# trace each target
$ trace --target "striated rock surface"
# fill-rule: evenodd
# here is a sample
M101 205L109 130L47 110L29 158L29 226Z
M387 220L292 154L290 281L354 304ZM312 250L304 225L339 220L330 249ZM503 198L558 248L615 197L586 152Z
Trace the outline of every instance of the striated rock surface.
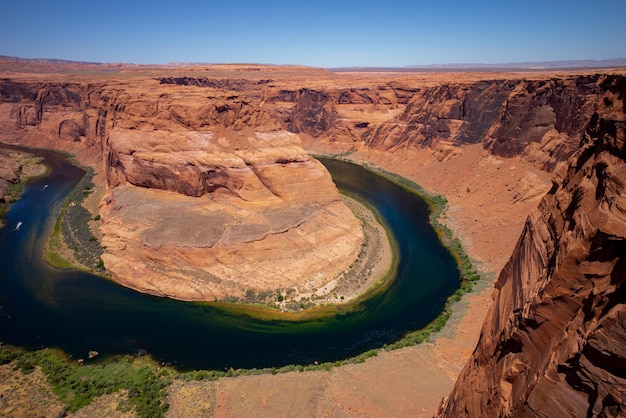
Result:
M230 298L275 301L278 292L305 293L322 287L331 293L337 276L349 267L357 257L364 239L360 222L343 203L326 169L304 151L299 137L284 130L262 107L254 90L271 80L255 81L181 77L163 77L158 79L142 79L139 83L114 80L97 83L79 83L0 80L0 123L5 141L67 150L77 154L83 160L100 166L107 189L100 206L104 266L117 282L141 291L186 300L210 300Z
M202 66L176 69L97 65L97 74L48 62L33 69L12 66L0 82L0 141L67 150L102 173L95 181L109 186L101 205L107 265L119 280L132 280L136 288L157 294L174 291L188 299L242 294L245 286L227 277L247 276L250 291L284 285L290 275L305 278L304 288L325 279L322 263L299 269L306 239L314 249L332 242L333 232L316 228L346 220L313 160L302 154L295 132L308 149L351 153L352 159L369 162L412 179L449 199L448 224L460 236L468 253L490 271L503 266L523 227L525 232L496 287L496 301L475 354L441 413L447 415L619 415L623 409L623 253L623 235L618 215L623 209L623 79L607 71L499 73L395 74L332 74L324 70L250 65ZM414 353L431 350L430 344L378 356L384 367L406 371L390 385L370 385L379 395L356 398L343 390L353 406L343 411L366 411L373 404L425 417L430 414L416 399L438 399L448 393L448 383L436 386L429 377L442 373L454 352L452 379L478 339L466 319L458 333L435 342L435 356L423 359ZM548 174L574 154L570 165L563 167L540 211L523 222L549 187ZM364 382L377 381L382 371L370 361L358 366ZM302 179L313 179L314 189L326 197L310 203ZM394 396L419 387L420 398ZM274 387L271 375L255 387ZM473 295L470 304L487 305L480 295ZM336 240L326 248L341 249L343 244ZM294 270L280 270L291 262Z
M165 88L159 94L127 95L124 91L108 104L115 109L115 118L105 144L106 179L109 189L101 207L105 267L117 282L144 292L187 300L211 300L231 298L252 298L257 294L273 295L290 290L296 294L328 284L351 265L357 256L364 238L360 223L343 203L326 169L304 151L297 135L285 131L253 100L237 94L225 95L218 91L197 89L212 88L213 82L193 83L189 79L180 81L184 87ZM240 86L239 82L217 84Z
M326 169L302 150L297 136L284 131L263 132L250 130L236 131L225 128L199 132L129 131L115 128L109 137L108 178L111 188L101 207L104 254L102 258L107 269L118 282L145 292L188 300L214 300L265 292L274 294L279 290L294 289L300 292L321 287L334 279L355 260L364 237L360 223L343 203Z
M626 412L626 106L626 79L622 77L606 77L599 86L606 92L584 133L579 148L566 165L556 173L551 191L544 197L538 209L529 217L513 254L495 283L494 304L486 318L476 350L466 365L449 397L440 407L439 416L623 416Z
M101 144L105 131L107 110L105 106L107 100L102 98L102 83L80 83L33 81L17 81L9 79L0 79L0 129L2 142L15 143L44 148L51 148L69 151L90 163L100 160L102 152Z
M577 149L578 139L587 125L603 93L602 82L604 75L591 74L538 79L511 78L437 82L404 82L392 81L349 88L337 88L270 91L266 96L270 113L289 131L309 135L320 142L343 143L345 149L358 149L357 142L373 149L392 150L408 147L430 147L441 161L457 154L463 145L479 143L494 155L507 158L520 156L547 171L553 170L559 162L564 161Z

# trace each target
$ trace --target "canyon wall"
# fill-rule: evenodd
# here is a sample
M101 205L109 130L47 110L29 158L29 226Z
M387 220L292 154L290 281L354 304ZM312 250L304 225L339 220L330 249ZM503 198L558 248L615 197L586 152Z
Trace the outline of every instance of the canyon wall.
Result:
M154 293L182 292L180 277L202 276L198 283L211 282L210 287L200 291L195 283L183 298L223 298L230 294L243 295L247 290L230 282L230 276L248 276L251 267L233 269L231 265L260 266L267 249L259 249L251 259L221 255L208 258L199 255L155 256L163 246L163 238L150 243L149 237L168 237L178 243L177 250L200 247L216 249L236 241L250 248L287 232L310 238L315 235L302 229L305 220L314 226L329 221L341 228L327 228L312 242L295 244L289 240L274 245L298 250L297 257L272 258L253 291L266 291L268 282L286 290L311 268L321 274L305 280L313 290L336 278L357 254L347 248L358 244L364 237L346 232L359 229L351 215L346 225L337 220L346 214L325 170L302 150L301 139L309 148L337 152L373 150L400 157L404 150L424 149L439 162L454 161L471 145L478 145L495 158L518 158L547 173L578 149L578 140L604 95L607 75L526 76L436 80L389 77L345 80L317 71L312 79L307 72L286 78L283 72L240 77L230 69L227 77L204 77L191 75L108 77L69 82L62 75L55 81L0 79L0 126L3 141L70 151L85 163L96 165L109 190L101 207L105 267L120 282L131 276L136 278L125 284ZM204 238L188 232L193 222L206 222L194 213L180 212L190 220L183 222L172 216L178 205L152 212L137 203L140 199L169 200L165 192L202 202L197 208L231 200L247 205L249 211L273 211L277 202L290 208L289 214L254 217L237 205L225 206L224 213L236 207L240 215L216 218L211 231L202 229ZM544 181L531 171L523 171L500 188L516 191L511 203L531 206L546 189ZM304 248L314 248L325 263L296 263L284 270L275 267L299 259ZM187 269L189 256L199 263L192 274ZM140 221L142 211L155 216L149 224ZM169 232L152 228L156 223L168 224ZM174 260L182 260L174 270L162 266L172 264ZM172 282L169 292L156 284ZM274 220L282 217L293 221L277 224ZM485 160L470 164L493 164ZM328 205L341 207L338 213ZM470 191L470 183L461 188Z
M493 154L502 157L523 156L545 170L550 171L560 162L568 158L577 148L577 141L591 117L603 92L601 76L596 74L547 79L530 79L518 78L439 83L402 83L395 81L367 87L318 90L311 89L268 91L265 98L272 113L286 129L332 143L344 143L346 150L357 149L356 143L369 147L392 151L406 147L429 147L442 159L450 157L463 145L479 143Z
M353 151L364 147L391 151L414 147L429 147L441 161L454 155L465 145L478 143L495 156L508 157L519 155L547 171L553 170L559 162L566 160L578 148L578 139L589 122L603 93L604 74L568 75L549 78L516 74L510 78L501 78L461 81L365 80L352 87L343 87L337 80L327 85L295 88L308 83L264 78L259 79L191 77L187 76L158 77L147 82L142 80L143 89L119 81L79 83L55 82L17 82L8 79L0 80L0 127L4 128L3 136L22 142L55 141L55 146L73 148L78 151L98 145L115 125L133 124L131 115L136 111L192 130L221 124L240 129L243 125L279 127L300 135L307 144L328 145L339 151ZM209 91L212 95L201 104L172 99L170 91L179 91L182 87L194 92ZM158 95L147 94L147 88L159 91ZM236 112L238 120L229 120ZM257 107L261 112L250 112Z
M462 372L452 392L439 411L440 416L622 416L626 411L626 285L626 78L608 76L599 86L605 93L585 130L577 150L569 160L555 175L552 188L528 219L515 250L495 283L494 304L485 321L477 348Z
M101 158L107 111L105 98L101 97L103 84L92 83L45 82L39 81L24 82L7 79L0 79L0 128L3 142L16 143L32 146L66 150L82 156L91 162Z

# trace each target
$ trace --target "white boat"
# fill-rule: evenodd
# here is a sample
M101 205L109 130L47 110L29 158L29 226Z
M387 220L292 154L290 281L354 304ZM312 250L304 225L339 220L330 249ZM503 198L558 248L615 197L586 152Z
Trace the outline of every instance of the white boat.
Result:
M20 222L19 220L18 222L14 230L14 231L18 231L20 228L22 224L21 220Z

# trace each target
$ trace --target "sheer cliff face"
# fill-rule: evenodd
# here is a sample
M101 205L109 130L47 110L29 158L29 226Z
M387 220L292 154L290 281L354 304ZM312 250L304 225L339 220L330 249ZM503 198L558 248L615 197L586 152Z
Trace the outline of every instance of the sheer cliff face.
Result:
M552 189L527 221L514 253L497 280L494 293L495 302L485 321L477 348L462 372L451 394L439 412L441 416L623 416L626 399L626 188L626 144L625 140L626 80L622 77L608 77L600 85L606 92L585 131L579 149L554 177Z
M578 75L545 79L501 79L455 82L368 81L357 87L335 87L337 80L327 87L292 88L293 82L282 84L280 80L253 80L221 78L162 77L150 82L142 81L135 86L120 81L87 83L47 82L20 83L0 79L0 125L4 137L46 147L51 140L59 148L101 156L101 144L113 128L138 129L134 114L151 118L155 130L174 125L191 130L202 130L209 126L225 126L239 131L244 127L282 128L302 136L311 145L327 144L329 148L344 151L365 147L393 151L408 147L429 147L441 161L455 155L463 145L478 143L495 155L503 157L519 156L550 172L577 149L580 136L589 122L602 94L605 75ZM184 100L189 91L212 93L207 97L190 96L190 100Z
M101 145L106 122L106 107L101 95L102 85L98 83L90 83L18 82L6 79L0 79L0 123L1 141L6 142L18 143L34 146L67 150L81 156L88 161L95 161L101 158Z
M495 155L503 157L523 156L548 172L572 154L578 146L578 139L588 123L602 93L601 75L535 80L507 79L431 84L424 85L394 82L368 87L319 90L279 91L266 97L273 115L290 131L309 135L322 141L362 143L368 147L393 151L405 147L430 147L443 160L462 145L480 143Z

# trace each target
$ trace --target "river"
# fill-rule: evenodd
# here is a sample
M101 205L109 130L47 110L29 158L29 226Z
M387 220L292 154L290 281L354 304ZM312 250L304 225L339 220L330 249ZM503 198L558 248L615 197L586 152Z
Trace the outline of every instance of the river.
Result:
M66 197L85 173L70 163L62 154L50 151L31 151L44 158L49 170L46 175L32 179L27 183L21 200L12 205L7 215L6 227L0 230L0 341L27 348L57 347L76 358L85 358L90 350L96 350L102 355L149 353L157 360L185 370L194 369L257 368L340 360L398 340L407 333L424 327L442 311L446 300L460 285L459 272L454 260L428 222L428 206L420 197L355 164L333 160L323 160L339 188L348 194L354 194L375 208L384 224L395 236L398 246L399 260L396 278L387 289L360 303L351 310L326 317L299 321L263 320L215 304L183 302L141 294L94 275L75 270L61 270L53 268L43 261L43 250Z

